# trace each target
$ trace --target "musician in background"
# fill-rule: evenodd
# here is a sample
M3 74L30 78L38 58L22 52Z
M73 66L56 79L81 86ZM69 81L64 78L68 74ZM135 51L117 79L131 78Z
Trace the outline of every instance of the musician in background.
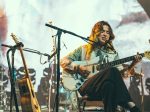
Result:
M99 59L98 63L104 64L105 63L113 61L119 59L118 54L114 47L112 43L115 37L113 33L112 29L108 22L104 21L100 21L95 24L90 35L89 40L91 40L95 42L91 42L91 41L87 44L79 47L72 52L61 60L60 63L61 63L61 67L66 71L71 74L78 73L81 80L82 79L87 79L83 84L78 90L81 95L83 96L87 95L91 99L99 100L103 100L104 104L104 108L105 112L115 112L117 105L127 108L132 112L140 112L139 108L138 108L132 100L127 89L125 84L122 78L121 71L125 71L126 74L130 74L130 72L137 63L141 60L141 56L137 54L135 57L135 59L128 68L127 70L122 70L121 66L105 68L101 70L100 71L100 72L94 75L88 74L90 73L85 66L78 64L74 63L74 61L89 61L90 59L94 59L95 57L99 57Z

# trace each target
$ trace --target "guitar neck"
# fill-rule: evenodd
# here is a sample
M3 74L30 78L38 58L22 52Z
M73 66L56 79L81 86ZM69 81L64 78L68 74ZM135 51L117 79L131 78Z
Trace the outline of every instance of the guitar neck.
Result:
M22 59L23 65L24 65L25 75L28 79L29 77L29 73L27 67L26 62L24 57L22 48L21 47L19 48Z
M100 64L96 67L99 69L107 68L110 67L114 66L128 62L134 60L136 55L128 57L121 59L117 60L103 64ZM144 57L144 53L140 53L142 54L138 54L141 55L143 57Z

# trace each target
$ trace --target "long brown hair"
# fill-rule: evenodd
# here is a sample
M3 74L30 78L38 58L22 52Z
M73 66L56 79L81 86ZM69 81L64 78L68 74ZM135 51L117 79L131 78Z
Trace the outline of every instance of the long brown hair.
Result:
M91 53L97 46L98 45L94 43L98 43L99 39L98 41L98 38L97 38L100 33L101 30L103 30L103 26L106 25L109 27L110 37L109 42L108 40L107 44L104 45L106 51L107 50L114 50L114 48L112 42L112 41L115 37L113 33L113 31L111 27L108 22L104 21L100 21L98 22L93 26L89 39L90 40L95 42L89 42L86 46L85 44L86 52L86 59L90 59Z

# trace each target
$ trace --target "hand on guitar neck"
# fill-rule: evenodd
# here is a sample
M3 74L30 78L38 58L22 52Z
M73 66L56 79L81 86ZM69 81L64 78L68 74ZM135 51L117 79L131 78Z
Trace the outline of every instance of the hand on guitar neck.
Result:
M134 69L135 65L139 63L142 59L142 57L138 52L137 55L134 56L135 58L129 66L124 69L123 77L126 78L131 76L135 74L135 70Z

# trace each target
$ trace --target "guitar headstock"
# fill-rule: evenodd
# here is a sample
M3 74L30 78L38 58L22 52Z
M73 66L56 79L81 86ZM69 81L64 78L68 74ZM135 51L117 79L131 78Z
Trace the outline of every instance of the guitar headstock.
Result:
M11 35L16 44L20 42L19 41L17 37L16 38L16 34L15 36L12 32Z
M144 57L145 57L149 59L150 59L150 51L145 51L144 53Z

